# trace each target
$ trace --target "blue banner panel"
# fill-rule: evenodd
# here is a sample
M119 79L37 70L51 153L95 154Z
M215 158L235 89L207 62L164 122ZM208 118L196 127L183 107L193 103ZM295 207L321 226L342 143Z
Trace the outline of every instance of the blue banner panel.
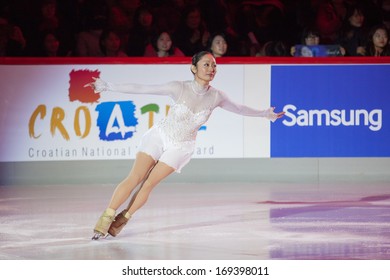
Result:
M283 109L286 113L285 117L271 126L271 157L390 157L390 113L390 65L308 65L286 66L272 66L271 73L271 104L279 110Z

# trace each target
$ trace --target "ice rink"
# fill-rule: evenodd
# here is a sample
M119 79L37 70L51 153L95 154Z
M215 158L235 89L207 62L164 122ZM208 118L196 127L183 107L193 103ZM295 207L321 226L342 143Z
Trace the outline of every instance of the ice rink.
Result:
M147 204L136 213L120 235L96 241L91 240L95 223L106 206L115 186L111 184L93 184L0 186L0 259L7 260L186 260L354 260L390 260L390 191L388 183L355 183L240 183L227 183L162 183L153 191Z

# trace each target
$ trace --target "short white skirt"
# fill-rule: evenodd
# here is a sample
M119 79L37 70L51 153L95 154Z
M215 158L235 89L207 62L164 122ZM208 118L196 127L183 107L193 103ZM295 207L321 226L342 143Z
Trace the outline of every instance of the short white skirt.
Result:
M138 150L139 152L143 152L149 155L156 161L163 162L169 166L175 169L175 172L180 173L182 168L189 162L194 152L195 148L195 141L188 141L184 142L174 143L167 137L163 131L157 127L153 125L144 135L141 140Z

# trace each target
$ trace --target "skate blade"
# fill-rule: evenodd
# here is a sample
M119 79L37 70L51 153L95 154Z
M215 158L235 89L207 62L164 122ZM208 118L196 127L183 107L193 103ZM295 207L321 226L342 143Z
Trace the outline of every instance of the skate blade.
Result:
M105 237L103 234L99 233L95 233L93 237L92 236L92 240L98 240L102 238L106 238Z

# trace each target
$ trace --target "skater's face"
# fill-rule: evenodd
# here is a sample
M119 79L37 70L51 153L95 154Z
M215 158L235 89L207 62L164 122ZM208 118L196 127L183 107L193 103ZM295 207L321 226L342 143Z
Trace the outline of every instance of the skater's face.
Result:
M196 65L192 65L191 69L194 74L195 78L196 81L201 84L205 85L207 84L213 80L216 74L217 70L217 65L214 57L210 54L205 54L197 63Z

